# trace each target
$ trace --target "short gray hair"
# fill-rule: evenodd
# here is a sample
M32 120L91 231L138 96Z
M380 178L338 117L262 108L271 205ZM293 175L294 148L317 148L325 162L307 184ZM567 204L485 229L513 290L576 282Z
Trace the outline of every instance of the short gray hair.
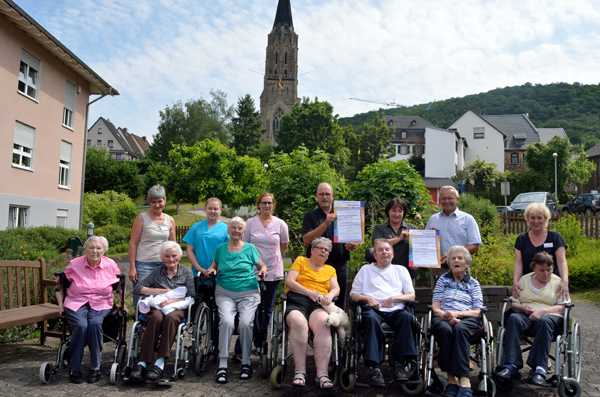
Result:
M442 191L452 191L457 199L461 196L460 195L457 189L453 186L449 185L445 185L445 186L440 187L440 196Z
M230 219L229 225L233 225L236 224L240 225L245 228L246 224L246 223L243 218L239 217L240 216L236 216Z
M164 254L168 251L172 250L176 252L179 256L182 256L183 252L180 246L177 242L169 240L162 243L160 247L159 253L161 258L162 258Z
M453 253L456 251L463 253L466 262L469 267L471 266L472 262L472 257L468 249L463 246L459 245L454 245L449 248L446 255L448 259L448 263L450 266L450 259Z
M162 198L166 200L166 194L165 189L162 185L158 184L156 184L149 189L147 193L147 201L154 199Z
M109 246L108 241L104 236L101 236L91 235L85 242L83 246L84 250L88 248L89 244L97 242L101 245L103 250L103 254L107 252Z
M332 242L329 238L323 237L318 237L311 242L311 248L314 248L320 245L322 246L326 246L331 253L332 247Z
M384 244L384 243L388 245L393 248L393 247L389 240L387 239L382 238L378 238L373 241L373 249L376 249L377 245Z

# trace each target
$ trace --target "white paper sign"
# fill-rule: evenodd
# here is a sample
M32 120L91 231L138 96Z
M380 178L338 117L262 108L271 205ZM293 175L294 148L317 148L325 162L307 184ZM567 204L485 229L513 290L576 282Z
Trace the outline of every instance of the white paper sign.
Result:
M439 244L436 230L411 230L409 232L409 265L416 268L440 268L439 257Z
M334 200L334 207L336 215L334 230L334 242L339 243L359 243L363 241L364 235L364 203L360 201L356 201Z

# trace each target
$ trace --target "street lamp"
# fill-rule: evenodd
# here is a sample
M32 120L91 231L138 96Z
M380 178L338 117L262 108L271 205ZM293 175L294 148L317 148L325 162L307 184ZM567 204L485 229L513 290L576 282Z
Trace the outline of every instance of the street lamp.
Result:
M87 224L87 236L88 238L94 235L94 231L95 225L91 222Z
M556 204L558 205L557 183L557 159L558 155L555 151L552 155L554 159L554 189Z

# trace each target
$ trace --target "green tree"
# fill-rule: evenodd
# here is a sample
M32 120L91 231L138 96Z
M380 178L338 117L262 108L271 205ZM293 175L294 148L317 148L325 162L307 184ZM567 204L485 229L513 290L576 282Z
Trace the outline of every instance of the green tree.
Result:
M85 192L93 192L100 193L107 190L111 190L126 194L132 198L138 197L141 193L141 189L143 186L143 180L138 170L136 161L122 161L111 159L109 153L105 149L88 148L86 155L85 184Z
M302 247L302 225L304 213L316 206L314 197L317 185L321 182L327 182L331 184L337 197L343 199L347 194L347 187L345 179L331 165L329 155L321 150L309 151L306 147L302 146L287 153L282 153L272 156L268 163L269 189L275 196L278 204L276 210L277 214L288 223L291 236L296 247Z
M370 226L382 222L385 218L384 208L386 203L391 199L397 197L403 198L408 203L408 216L413 216L425 209L429 203L430 199L422 177L414 170L407 161L399 161L379 160L378 162L367 165L360 171L351 186L351 197L356 200L366 200L369 213Z
M252 204L258 195L267 186L267 181L264 168L259 159L246 156L238 156L234 150L215 140L204 140L191 146L177 145L173 147L169 153L167 165L171 168L168 186L169 193L174 195L176 202L198 202L212 196L217 196L227 205L235 207L245 204Z
M162 161L166 161L170 149L174 144L192 145L204 139L215 139L226 144L230 142L230 133L228 129L228 123L233 114L233 109L227 105L226 94L221 91L210 91L211 101L203 99L191 100L185 103L178 102L160 111L160 123L149 153L151 159Z
M455 182L464 181L467 191L479 196L481 196L493 201L497 201L498 197L499 183L504 180L504 176L496 170L495 164L487 162L483 160L475 160L462 170L458 172L456 176L452 178Z
M388 157L390 150L390 143L392 135L390 130L382 117L378 117L373 120L362 124L356 131L349 127L348 137L347 139L351 154L351 162L353 170L353 176L357 174L365 165L376 162L381 159Z
M250 154L260 143L260 140L263 134L262 124L259 112L255 109L255 102L251 96L248 94L239 99L235 112L236 114L231 123L231 130L233 138L233 146L240 155Z
M282 117L280 129L277 135L277 141L278 149L286 153L290 153L297 147L304 146L310 150L320 149L328 153L333 164L338 170L344 170L348 163L350 153L345 143L346 131L338 122L337 115L333 116L333 107L327 102L316 99L311 102L308 98L304 98L301 102L295 105L291 111Z
M127 195L109 190L102 193L84 193L83 224L93 222L96 227L108 225L119 225L129 227L137 213L137 208L134 202ZM106 236L109 240L111 236Z

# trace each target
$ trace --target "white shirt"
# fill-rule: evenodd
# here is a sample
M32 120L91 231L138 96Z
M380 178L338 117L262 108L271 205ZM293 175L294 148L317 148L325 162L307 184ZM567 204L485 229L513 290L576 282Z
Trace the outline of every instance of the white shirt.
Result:
M455 245L465 246L469 244L481 244L481 237L477 223L473 216L465 212L461 211L457 208L453 213L447 215L441 211L432 215L429 220L425 228L437 230L439 233L441 245L441 255L446 255L449 248Z
M381 302L389 297L401 294L405 294L414 293L414 289L412 284L412 280L408 271L404 266L390 264L383 269L378 267L374 262L361 267L354 279L350 294L358 294L372 297ZM381 307L377 310L384 312L389 312L404 309L404 303L398 303L391 307Z

